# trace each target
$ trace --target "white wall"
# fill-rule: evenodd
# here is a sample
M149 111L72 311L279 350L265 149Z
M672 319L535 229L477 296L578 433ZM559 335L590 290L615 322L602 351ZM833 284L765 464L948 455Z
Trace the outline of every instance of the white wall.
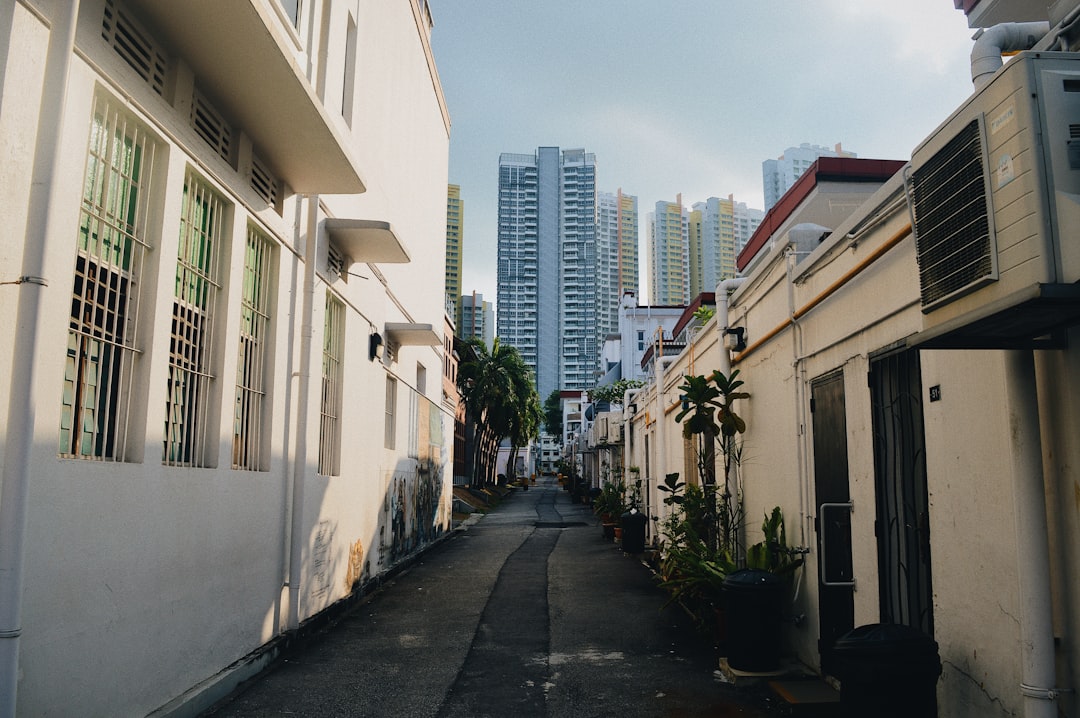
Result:
M351 128L339 117L369 192L357 197L325 196L319 214L389 221L414 261L405 266L354 264L347 282L316 277L312 317L311 384L308 406L298 407L304 245L308 241L307 200L287 193L282 213L245 206L251 196L243 177L209 150L170 103L133 79L129 67L100 42L102 3L84 0L67 97L55 211L57 234L47 242L47 280L41 314L40 353L33 384L36 409L29 490L19 694L19 715L129 715L150 713L287 630L290 515L298 412L308 413L304 494L299 617L303 620L350 594L356 581L372 578L449 527L453 420L442 404L442 346L405 347L386 365L368 359L368 334L390 322L427 322L442 336L448 131L438 80L427 63L426 33L417 28L410 3L362 3L356 115ZM145 284L140 368L132 390L139 420L132 433L139 443L129 462L100 462L56 457L75 247L91 109L95 92L108 96L146 127L160 143ZM161 465L169 335L183 176L193 166L229 204L215 369L210 469L172 468ZM269 459L267 471L233 471L230 467L243 242L249 218L274 238L276 250L266 431ZM6 231L0 239L0 264L16 275L26 231L25 211L48 29L21 1L15 4L0 98L0 200L5 208ZM317 475L323 311L327 288L346 305L340 476ZM332 2L326 105L331 115L340 111L340 73L348 3ZM441 428L442 443L431 474L409 454L410 406L430 406L430 419L418 428L424 454L430 427ZM398 378L395 449L383 448L386 375ZM0 336L14 334L15 287L0 286ZM0 422L6 422L12 346L0 348ZM425 396L415 397L418 364L427 370ZM56 690L56 676L64 676L64 691ZM318 243L328 241L320 223Z

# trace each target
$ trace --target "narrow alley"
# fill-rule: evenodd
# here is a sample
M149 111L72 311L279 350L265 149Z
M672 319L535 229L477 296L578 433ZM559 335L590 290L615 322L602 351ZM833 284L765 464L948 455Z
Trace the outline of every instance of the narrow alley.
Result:
M222 718L246 716L434 716L444 717L513 716L520 718L547 716L740 716L751 718L783 714L777 700L762 689L736 688L719 677L714 651L679 610L663 607L667 596L656 587L648 568L606 539L587 506L575 505L552 479L527 490L511 493L497 509L427 553L415 566L397 576L350 614L207 715Z

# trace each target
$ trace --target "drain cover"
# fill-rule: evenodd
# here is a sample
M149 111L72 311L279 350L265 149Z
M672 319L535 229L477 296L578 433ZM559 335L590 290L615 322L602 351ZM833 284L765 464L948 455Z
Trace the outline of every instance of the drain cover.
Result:
M536 522L535 527L538 528L556 528L561 529L575 527L583 527L589 525L584 522L542 522Z

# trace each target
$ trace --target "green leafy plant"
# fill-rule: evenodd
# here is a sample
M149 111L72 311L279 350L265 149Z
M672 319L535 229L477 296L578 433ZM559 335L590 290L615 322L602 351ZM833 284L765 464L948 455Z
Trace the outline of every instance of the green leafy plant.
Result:
M778 575L790 574L803 564L803 557L796 557L796 552L787 546L783 513L778 505L766 516L762 526L764 540L747 548L747 567L768 571Z
M627 510L626 501L626 485L621 481L609 481L604 483L598 496L594 499L593 510L598 516L618 517Z
M733 402L739 399L749 398L749 394L738 390L744 384L738 378L738 369L726 375L716 369L709 377L686 375L680 388L683 406L674 419L683 425L682 433L685 438L697 440L697 463L701 484L708 499L710 529L704 539L711 549L718 551L722 549L732 556L739 556L739 529L742 517L741 501L737 491L734 470L741 459L741 448L736 435L745 432L746 422L734 411ZM716 451L718 445L723 456L724 480L722 491L718 491L716 476Z
M640 380L621 379L613 383L598 387L590 390L589 395L591 401L596 402L606 401L615 404L622 404L626 391L644 386L644 382Z

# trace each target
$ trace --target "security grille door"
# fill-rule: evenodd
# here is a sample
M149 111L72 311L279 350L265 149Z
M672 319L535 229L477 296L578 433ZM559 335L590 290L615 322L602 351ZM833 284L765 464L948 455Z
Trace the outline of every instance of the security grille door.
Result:
M919 354L917 349L885 356L872 362L870 376L873 415L880 609L881 621L912 626L932 636L933 628L928 495L925 459L925 443Z
M851 527L851 507L849 490L845 409L845 397L842 372L836 372L811 382L811 398L817 514L819 617L820 634L819 647L823 673L834 673L833 649L836 641L854 627Z

